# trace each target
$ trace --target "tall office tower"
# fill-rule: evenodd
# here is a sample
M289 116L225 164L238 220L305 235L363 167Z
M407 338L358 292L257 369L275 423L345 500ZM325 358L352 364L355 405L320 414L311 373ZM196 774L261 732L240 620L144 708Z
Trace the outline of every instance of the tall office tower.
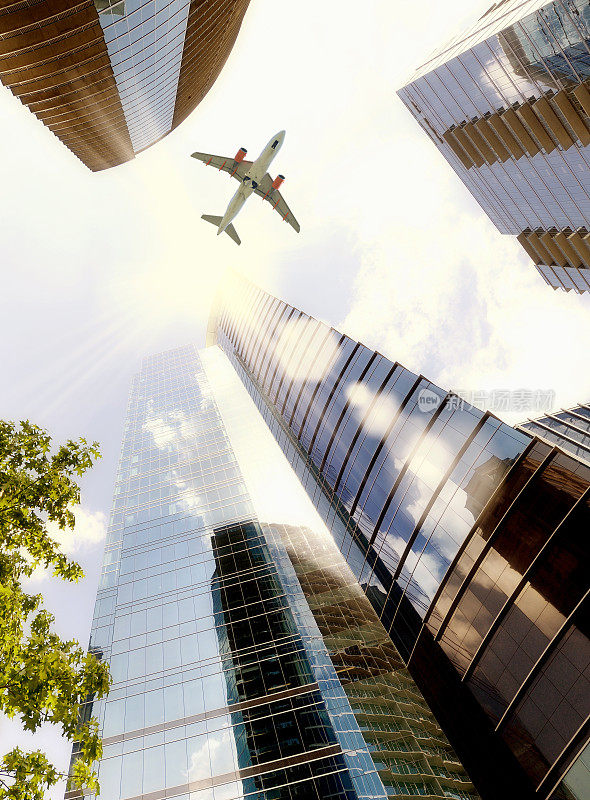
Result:
M91 636L91 649L109 662L115 683L107 699L86 706L100 721L105 753L99 765L100 800L373 800L416 795L476 800L475 790L353 573L362 566L364 554L352 543L345 560L224 353L217 347L200 352L187 347L149 358L132 386L103 568ZM338 522L331 531L346 531ZM81 796L72 789L65 797Z
M493 5L467 32L457 37L427 60L398 94L502 234L515 235L549 286L581 293L590 289L590 5L584 0L503 0Z
M531 432L540 438L557 445L581 459L590 463L590 405L584 404L568 409L562 409L535 419L530 419L518 427Z
M8 0L0 14L0 80L79 158L92 170L101 170L126 162L176 128L200 102L216 80L235 42L249 0L87 0L75 3L70 0L32 0L15 3Z
M586 798L589 781L590 698L589 581L590 467L572 456L469 405L417 375L246 282L232 278L210 322L208 341L224 350L305 487L349 567L483 798L509 797L568 800Z

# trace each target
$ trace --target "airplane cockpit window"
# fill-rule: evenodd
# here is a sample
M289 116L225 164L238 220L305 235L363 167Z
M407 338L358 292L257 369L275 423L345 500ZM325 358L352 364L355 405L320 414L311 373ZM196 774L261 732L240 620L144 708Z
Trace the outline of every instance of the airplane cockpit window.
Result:
M250 177L249 176L245 176L243 180L244 185L250 181Z
M252 187L255 191L258 187L258 183L254 181L252 181Z
M275 149L277 146L279 142L278 140L275 140L272 145L272 149Z

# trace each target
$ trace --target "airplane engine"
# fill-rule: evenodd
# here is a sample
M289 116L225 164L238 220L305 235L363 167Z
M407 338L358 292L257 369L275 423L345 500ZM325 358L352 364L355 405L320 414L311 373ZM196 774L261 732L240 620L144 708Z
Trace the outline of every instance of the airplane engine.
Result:
M277 189L281 186L285 179L285 176L279 174L274 180L272 184L272 190Z
M244 159L247 153L247 149L241 147L236 154L234 158L234 159L237 163L241 163Z

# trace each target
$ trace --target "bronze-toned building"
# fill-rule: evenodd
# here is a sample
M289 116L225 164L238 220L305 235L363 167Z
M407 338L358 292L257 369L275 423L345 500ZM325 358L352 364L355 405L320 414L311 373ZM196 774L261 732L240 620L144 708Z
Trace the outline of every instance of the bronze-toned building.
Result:
M218 76L237 37L249 0L84 0L10 0L0 3L0 79L65 145L94 172L123 163L156 142L180 124L202 100Z

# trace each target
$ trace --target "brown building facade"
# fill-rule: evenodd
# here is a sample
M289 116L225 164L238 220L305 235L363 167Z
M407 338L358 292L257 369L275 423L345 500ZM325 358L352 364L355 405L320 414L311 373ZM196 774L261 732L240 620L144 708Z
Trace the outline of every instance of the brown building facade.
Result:
M227 59L238 34L249 0L131 0L22 0L0 3L0 79L69 149L94 172L123 163L167 134L185 119L209 91Z

